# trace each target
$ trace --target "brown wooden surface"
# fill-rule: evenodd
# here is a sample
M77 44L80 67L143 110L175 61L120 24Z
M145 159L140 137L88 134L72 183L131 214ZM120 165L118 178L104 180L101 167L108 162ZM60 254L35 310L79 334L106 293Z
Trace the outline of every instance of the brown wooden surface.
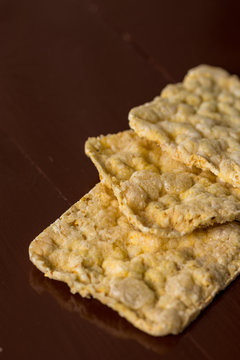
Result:
M0 359L120 359L238 359L240 351L238 328L240 324L240 279L238 279L206 309L198 319L181 335L155 338L138 331L114 312L98 302L71 295L66 285L46 279L28 260L28 246L33 238L90 189L98 180L97 172L84 153L84 143L88 136L111 133L128 128L127 114L130 108L152 98L169 82L181 80L187 69L200 63L207 63L224 67L231 72L240 74L239 19L240 7L237 1L216 1L104 0L22 0L0 0L0 223L1 227L0 254Z

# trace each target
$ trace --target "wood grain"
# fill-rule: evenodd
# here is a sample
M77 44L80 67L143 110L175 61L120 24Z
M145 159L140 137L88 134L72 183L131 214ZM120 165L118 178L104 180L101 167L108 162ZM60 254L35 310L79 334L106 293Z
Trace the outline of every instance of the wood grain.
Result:
M200 317L181 335L162 338L153 338L135 329L117 314L98 302L71 295L67 287L63 284L45 279L30 263L28 257L28 245L34 237L91 188L98 180L97 172L84 154L83 146L87 137L116 132L128 128L127 114L130 108L152 98L169 82L181 80L187 69L202 62L220 66L240 75L240 66L238 45L240 32L238 19L239 9L237 2L225 1L208 1L194 2L185 0L180 2L151 0L147 2L130 0L117 1L103 0L80 1L66 0L30 1L2 0L0 4L0 188L1 195L0 210L1 239L0 246L0 359L18 359L116 359L237 359L240 349L238 338L238 328L240 324L240 283L238 279L206 309Z

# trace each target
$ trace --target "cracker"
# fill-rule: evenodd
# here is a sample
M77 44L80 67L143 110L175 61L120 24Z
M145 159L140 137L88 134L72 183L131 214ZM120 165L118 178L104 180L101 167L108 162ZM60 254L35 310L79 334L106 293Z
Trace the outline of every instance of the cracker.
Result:
M158 337L151 336L131 325L132 324L122 317L118 316L117 312L113 312L109 307L105 306L95 299L89 299L83 298L77 295L73 295L63 286L58 282L54 281L42 276L42 274L33 266L30 276L29 282L33 289L39 294L46 292L52 296L59 304L63 308L68 311L73 312L94 325L95 326L113 336L123 339L134 340L143 346L161 355L162 355L169 351L173 346L177 344L180 338L171 336L166 337L160 341Z
M240 205L238 191L230 186L221 184L211 172L188 167L181 163L174 160L155 143L139 137L131 130L116 134L88 139L85 146L86 153L92 160L98 169L101 178L108 186L112 187L115 195L118 199L121 211L125 214L130 222L140 230L162 236L172 237L186 234L199 227L239 219Z
M162 238L136 231L119 210L118 201L114 196L112 190L100 183L45 230L30 244L29 252L31 261L48 277L66 282L70 288L72 293L78 293L84 297L92 296L115 310L132 323L136 327L152 335L177 334L185 328L213 298L218 291L222 289L238 275L240 266L240 226L235 222L197 231L185 237L172 239Z
M156 97L153 101L132 109L129 114L130 126L140 135L158 143L174 158L190 166L194 165L202 169L208 169L225 181L236 187L240 188L240 132L239 128L240 122L240 82L237 76L230 76L224 69L202 65L189 71L183 82L167 86L162 92L161 97Z

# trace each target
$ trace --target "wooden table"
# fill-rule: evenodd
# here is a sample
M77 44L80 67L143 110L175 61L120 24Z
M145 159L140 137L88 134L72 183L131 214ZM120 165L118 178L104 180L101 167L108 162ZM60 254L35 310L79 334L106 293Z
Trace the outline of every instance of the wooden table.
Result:
M238 2L210 0L195 1L125 0L48 0L34 1L0 0L0 209L1 213L0 274L0 359L65 359L122 359L204 359L238 359L240 351L239 331L240 319L240 279L236 280L225 292L217 297L212 305L181 335L155 338L138 331L114 312L94 300L88 300L72 295L64 284L46 279L28 260L28 246L32 239L98 182L98 173L84 153L84 142L90 136L112 133L128 128L127 114L130 108L146 101L158 94L166 83L180 81L189 68L202 63L221 66L232 72L240 75L239 18L240 7Z

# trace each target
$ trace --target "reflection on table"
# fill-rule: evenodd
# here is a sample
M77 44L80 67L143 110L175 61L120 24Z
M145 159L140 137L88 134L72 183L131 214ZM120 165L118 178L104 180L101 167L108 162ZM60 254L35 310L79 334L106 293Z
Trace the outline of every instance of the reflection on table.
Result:
M132 339L137 341L142 345L151 350L159 354L164 354L174 347L177 343L184 335L159 337L153 337L139 330L133 326L116 312L94 299L86 299L77 294L73 295L66 284L58 281L48 279L38 270L33 266L30 272L30 284L35 291L39 294L46 292L55 298L60 305L62 307L68 311L78 313L83 318L107 332L116 337L126 339Z

